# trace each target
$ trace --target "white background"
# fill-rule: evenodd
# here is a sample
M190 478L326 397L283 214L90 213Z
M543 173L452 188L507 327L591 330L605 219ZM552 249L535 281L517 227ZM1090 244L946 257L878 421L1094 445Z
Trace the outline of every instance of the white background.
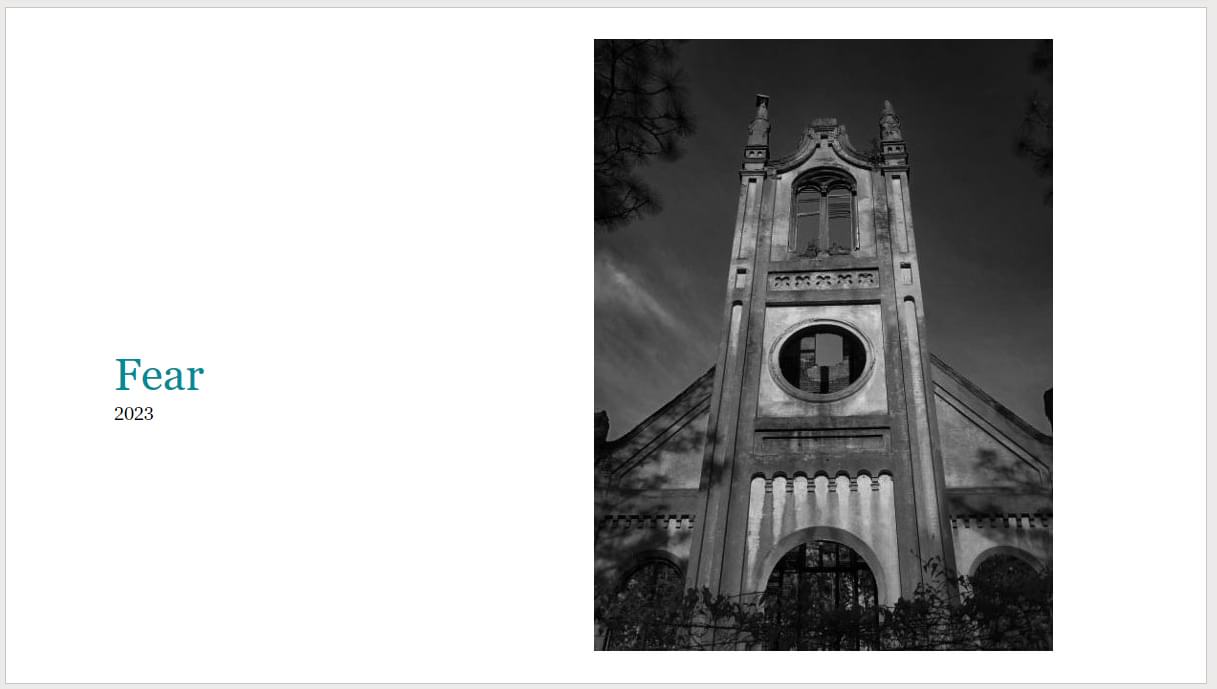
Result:
M6 645L8 682L787 681L1198 681L1204 678L1204 322L1204 13L1200 10L820 10L7 9L7 270ZM1055 38L1055 479L1056 651L1042 654L880 654L834 662L793 654L593 654L591 614L592 248L590 158L592 37L637 36L763 38ZM1145 326L1162 327L1182 375L1156 379L1129 397L1128 337ZM199 392L115 392L118 356L155 366L205 367ZM113 422L117 404L154 406L155 422ZM1167 203L1132 203L1150 187L1169 191Z

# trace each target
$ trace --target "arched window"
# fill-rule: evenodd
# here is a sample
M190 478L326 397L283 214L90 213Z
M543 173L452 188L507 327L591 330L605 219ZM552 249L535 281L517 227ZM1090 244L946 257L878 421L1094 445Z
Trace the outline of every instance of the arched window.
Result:
M1008 552L999 552L986 558L979 563L970 579L972 591L977 600L983 604L1000 602L1004 604L1040 594L1039 589L1045 585L1045 578L1039 568L1031 564L1028 560Z
M853 195L849 189L838 187L828 192L825 198L825 206L829 240L828 244L830 253L838 247L847 249L851 252L857 249L855 238L853 218Z
M684 578L679 568L665 560L656 559L645 562L630 573L623 581L615 608L617 619L609 620L605 650L652 650L673 648L683 629L677 605L684 591Z
M1047 649L1051 647L1051 576L1044 570L1031 564L1027 559L1006 552L995 554L981 561L970 579L970 614L977 620L976 641L981 649L1008 650Z
M1033 577L1036 573L1035 569L1023 559L1006 553L999 553L983 560L977 567L973 579L996 583L1006 581L1014 581Z
M797 255L812 257L851 254L859 248L855 221L853 185L844 176L833 173L824 173L801 181L795 196L792 240L790 250Z
M796 195L796 236L794 248L796 253L813 256L817 254L821 245L820 233L823 201L821 192L816 188L805 188Z
M874 575L862 557L846 545L832 541L820 540L797 546L782 557L770 575L764 596L766 625L769 635L766 646L771 650L871 650L878 647L878 594Z

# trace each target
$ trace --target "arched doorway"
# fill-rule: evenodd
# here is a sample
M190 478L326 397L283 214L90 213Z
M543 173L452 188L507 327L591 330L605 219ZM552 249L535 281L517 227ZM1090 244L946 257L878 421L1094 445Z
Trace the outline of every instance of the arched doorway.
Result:
M767 633L766 648L770 650L872 650L878 648L878 591L874 575L864 559L849 546L830 540L815 540L798 545L783 555L770 574L763 598Z
M684 576L677 566L664 559L652 559L643 563L630 572L622 581L615 607L616 619L608 621L605 650L655 650L672 648L678 635L682 630L675 605L684 592Z

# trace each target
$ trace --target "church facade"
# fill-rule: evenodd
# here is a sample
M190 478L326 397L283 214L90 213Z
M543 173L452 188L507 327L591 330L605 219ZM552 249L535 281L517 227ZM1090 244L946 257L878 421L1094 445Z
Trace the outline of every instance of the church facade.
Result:
M607 441L608 419L597 413L595 577L598 590L624 587L632 578L660 576L735 598L788 585L814 556L819 564L830 547L834 575L840 577L847 559L853 587L881 606L908 596L926 579L926 563L938 562L949 571L967 575L997 558L1047 568L1052 562L1052 441L928 351L912 204L909 159L898 116L886 102L880 120L879 150L864 155L851 146L844 126L833 119L816 119L805 129L798 149L782 158L769 154L768 97L759 96L741 161L738 209L722 314L724 324L716 364L663 407L615 441Z

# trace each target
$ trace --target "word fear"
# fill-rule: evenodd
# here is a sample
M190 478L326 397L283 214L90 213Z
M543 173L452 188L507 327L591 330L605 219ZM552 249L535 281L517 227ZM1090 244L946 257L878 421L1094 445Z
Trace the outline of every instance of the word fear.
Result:
M141 359L118 358L120 380L117 390L124 391L129 390L128 383L128 377L133 384L137 381L142 382L143 387L148 390L198 390L196 376L201 376L204 372L204 368L186 368L183 374L183 369L174 367L162 370L154 367L141 368ZM188 381L188 385L184 384L184 375Z

